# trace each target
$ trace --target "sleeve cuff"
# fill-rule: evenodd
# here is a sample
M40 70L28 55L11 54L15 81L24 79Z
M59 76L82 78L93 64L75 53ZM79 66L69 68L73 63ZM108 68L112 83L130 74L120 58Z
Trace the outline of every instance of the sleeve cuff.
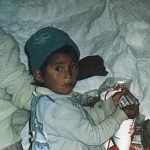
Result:
M112 115L113 118L120 124L125 120L129 119L128 118L126 114L119 108L117 108L117 109Z

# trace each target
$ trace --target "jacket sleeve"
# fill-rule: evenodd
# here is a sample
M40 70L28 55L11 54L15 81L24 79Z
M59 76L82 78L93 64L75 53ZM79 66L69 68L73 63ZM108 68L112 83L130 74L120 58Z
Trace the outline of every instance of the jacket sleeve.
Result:
M0 88L6 88L8 94L12 96L11 102L17 107L21 109L22 108L29 110L30 110L31 100L32 90L33 92L34 86L30 84L33 80L32 76L28 73L30 72L26 70L25 65L21 63L21 61L19 57L19 48L18 44L12 35L11 35L7 33L2 29L0 27Z
M110 115L116 110L116 106L114 104L112 100L112 97L110 97L107 101L103 101L101 100L97 102L94 106L95 107L85 107L85 108L95 122L96 124L102 121L108 117Z
M113 113L115 111L116 107L113 102L112 97L111 97L106 101L98 100L97 104L96 102L94 106L95 107L86 106L87 103L88 105L89 101L94 101L93 97L94 99L94 97L98 97L99 93L99 90L97 89L93 89L95 90L88 91L84 93L79 95L78 98L79 96L80 102L84 105L85 105L85 108L88 112L92 118L95 122L96 123L98 123L103 120L109 115Z
M44 117L45 125L47 126L46 131L47 129L47 133L51 135L51 130L54 130L58 133L54 133L56 134L62 137L63 137L82 142L83 143L89 145L100 145L107 141L110 137L112 137L114 133L118 130L120 125L123 121L127 119L126 115L122 110L118 108L109 116L104 120L96 125L92 125L86 117L84 117L84 116L80 110L70 105L71 106L64 106L65 104L62 106L58 105L55 108L55 104L48 107L51 108L47 110Z

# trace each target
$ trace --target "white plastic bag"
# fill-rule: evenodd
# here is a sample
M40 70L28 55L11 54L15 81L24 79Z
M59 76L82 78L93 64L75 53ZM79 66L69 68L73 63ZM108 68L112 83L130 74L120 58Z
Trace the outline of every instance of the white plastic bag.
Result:
M120 150L129 150L131 142L131 138L134 132L134 129L135 123L134 119L127 119L129 120L125 120L121 125L119 129L112 138L114 143L116 144L119 149ZM99 93L101 100L103 100L105 101L115 93L118 92L118 91L113 88L118 84L123 85L129 89L130 89L130 87L132 80L128 78L115 78L109 77L111 78L107 78L102 84L99 89ZM105 147L108 148L112 145L107 145L112 142L108 141L110 142L106 142Z

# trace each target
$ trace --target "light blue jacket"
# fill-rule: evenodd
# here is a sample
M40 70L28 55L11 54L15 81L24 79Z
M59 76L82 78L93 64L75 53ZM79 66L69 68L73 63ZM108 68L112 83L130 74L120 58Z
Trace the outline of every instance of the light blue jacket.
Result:
M40 98L36 106L36 113L38 118L42 118L40 122L42 123L43 133L46 140L52 150L91 150L103 150L105 149L103 145L118 129L120 125L123 121L127 119L127 117L124 112L120 109L115 107L111 99L105 102L101 101L97 102L94 107L83 107L83 106L77 96L73 92L68 95L62 95L56 94L45 88L38 87L36 90L36 95L45 95Z

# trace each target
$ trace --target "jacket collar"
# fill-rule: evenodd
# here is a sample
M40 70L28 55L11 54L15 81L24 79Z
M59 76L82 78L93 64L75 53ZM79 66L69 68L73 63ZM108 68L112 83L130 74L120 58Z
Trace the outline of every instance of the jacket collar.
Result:
M56 93L47 88L43 87L41 87L37 86L35 90L35 92L40 94L47 95L53 94ZM78 93L73 91L71 92L65 96L70 96L68 97L78 95Z

